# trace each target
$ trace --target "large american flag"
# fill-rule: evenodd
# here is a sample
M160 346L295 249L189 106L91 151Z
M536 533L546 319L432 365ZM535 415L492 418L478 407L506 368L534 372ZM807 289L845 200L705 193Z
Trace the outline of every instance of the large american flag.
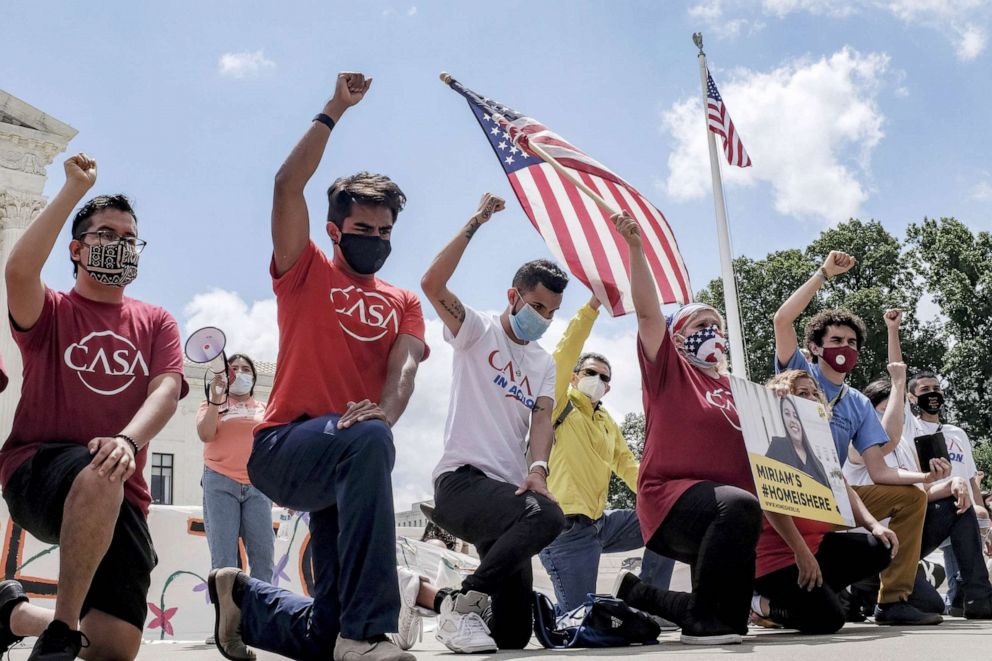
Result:
M709 71L707 69L707 122L710 131L722 138L724 151L729 164L741 167L748 167L752 165L751 160L743 145Z
M686 303L692 300L689 278L674 236L664 216L641 194L617 175L537 121L491 99L482 97L451 79L450 86L464 96L486 135L523 209L558 261L565 263L572 274L587 285L614 317L634 311L630 292L628 246L609 221L610 214L602 209L585 193L531 151L530 142L536 142L554 159L618 210L626 210L640 225L646 254L662 303Z

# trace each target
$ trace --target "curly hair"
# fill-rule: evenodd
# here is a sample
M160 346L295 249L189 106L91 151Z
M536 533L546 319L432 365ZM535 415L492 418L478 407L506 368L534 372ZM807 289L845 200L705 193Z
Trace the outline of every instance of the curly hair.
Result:
M334 181L327 192L329 206L327 220L341 228L345 219L351 215L352 204L356 203L389 208L395 223L399 212L405 207L406 196L395 182L385 175L363 171L346 177L341 177Z
M822 347L825 334L830 326L845 326L853 330L856 335L857 346L859 351L863 348L867 333L863 320L852 312L842 308L835 308L822 311L813 316L806 324L803 346L808 347L810 343ZM813 354L813 363L818 362L818 357Z

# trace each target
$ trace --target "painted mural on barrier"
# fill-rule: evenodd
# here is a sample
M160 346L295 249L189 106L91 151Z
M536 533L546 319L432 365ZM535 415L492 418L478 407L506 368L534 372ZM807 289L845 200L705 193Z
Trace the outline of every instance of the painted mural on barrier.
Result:
M209 601L206 579L211 567L201 507L152 506L148 520L159 562L152 574L144 636L145 640L202 641L213 633L214 611ZM5 578L22 581L32 600L54 600L58 573L58 547L41 542L29 535L9 518L5 503L0 500L0 522L5 530L1 561ZM279 521L282 509L273 509L273 527L276 532L273 585L310 596L314 583L310 547L309 514L298 512L287 521ZM458 586L462 578L478 566L478 559L400 536L397 541L397 562L445 585ZM247 568L246 554L242 543L239 566ZM280 525L285 527L279 535Z
M212 633L214 615L206 587L206 578L211 567L201 508L152 506L148 519L159 562L152 575L148 599L149 612L143 637L149 640L203 640ZM0 509L0 519L5 531L1 560L5 578L17 579L23 583L32 600L54 600L58 570L58 547L35 540L12 521L4 504ZM308 596L313 585L313 573L309 554L310 538L307 513L297 513L288 521L279 521L280 510L273 510L273 527L277 532L280 524L289 528L276 538L273 584ZM246 567L246 557L242 543L239 566Z

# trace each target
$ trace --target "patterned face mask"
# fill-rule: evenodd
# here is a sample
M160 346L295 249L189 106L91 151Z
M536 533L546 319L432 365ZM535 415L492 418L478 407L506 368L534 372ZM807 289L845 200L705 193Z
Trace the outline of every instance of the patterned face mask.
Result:
M80 262L80 266L96 281L105 285L123 288L135 280L137 275L137 269L139 257L134 247L122 241L101 245L88 245L89 251L86 263Z
M714 325L702 329L685 338L685 348L686 356L691 363L702 368L716 367L724 360L728 347L728 342L721 332L718 326Z

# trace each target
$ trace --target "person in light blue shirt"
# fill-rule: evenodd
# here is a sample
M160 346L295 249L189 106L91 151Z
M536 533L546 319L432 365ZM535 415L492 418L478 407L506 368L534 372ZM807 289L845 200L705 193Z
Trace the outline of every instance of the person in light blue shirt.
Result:
M801 368L813 375L828 400L832 416L830 424L840 462L845 463L850 445L861 455L874 485L854 488L872 515L878 519L891 518L889 526L898 536L899 544L891 563L881 574L881 583L874 615L876 624L910 625L939 624L943 619L937 614L924 612L907 602L913 589L922 537L922 527L926 509L926 494L912 485L922 482L927 483L946 477L951 467L945 460L935 460L927 473L894 468L887 465L881 448L891 441L898 442L898 430L893 438L881 424L870 401L860 392L846 383L847 376L854 368L866 338L864 322L848 310L838 309L826 310L814 316L805 327L804 347L809 353L809 360L801 351L794 324L823 285L853 268L858 260L843 252L831 251L820 268L783 303L774 316L776 348L776 371ZM787 530L784 538L789 539L791 530Z

